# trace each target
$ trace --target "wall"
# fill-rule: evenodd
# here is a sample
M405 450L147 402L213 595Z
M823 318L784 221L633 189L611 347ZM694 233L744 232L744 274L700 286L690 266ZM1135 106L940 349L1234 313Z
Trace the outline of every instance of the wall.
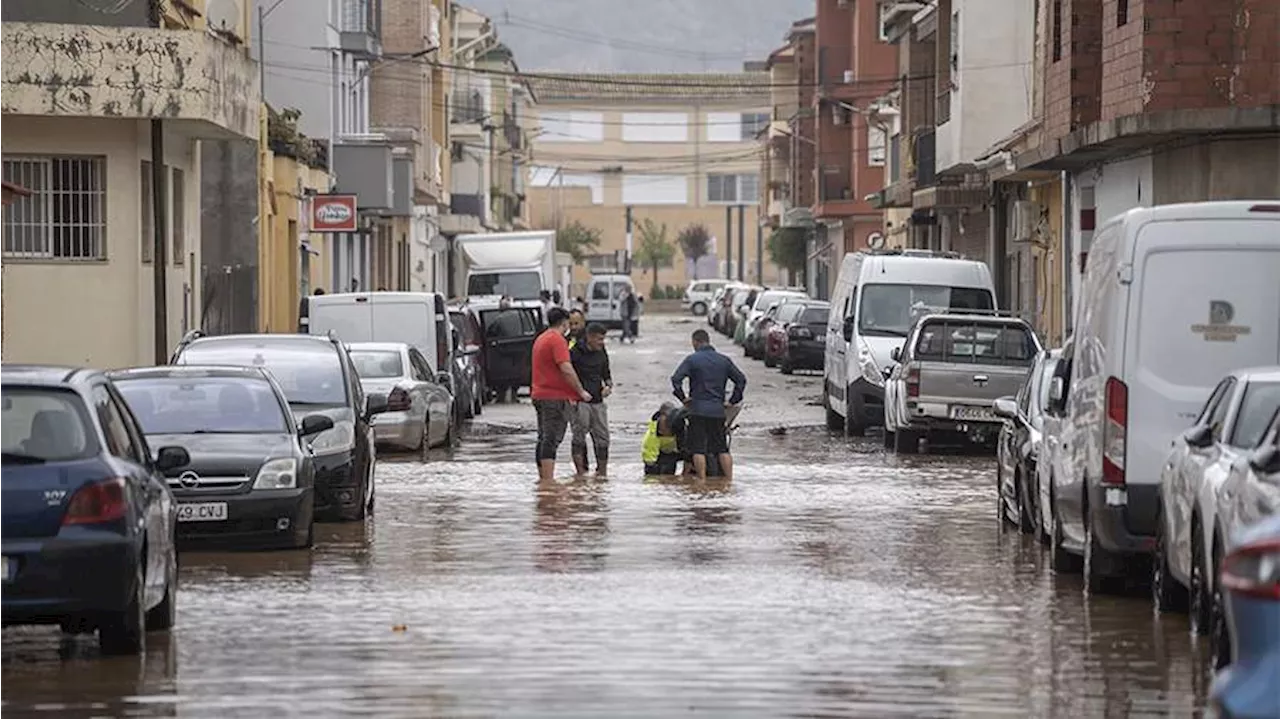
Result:
M1046 46L1048 50L1045 67L1045 109L1044 126L1047 139L1053 140L1099 119L1099 100L1101 93L1102 33L1102 0L1061 0L1060 59L1055 60L1052 53L1054 42L1051 0L1049 13L1045 17L1049 19Z
M1156 204L1209 200L1280 198L1280 137L1214 141L1160 152L1153 155L1153 174L1156 179L1155 194Z
M105 12L82 0L5 0L0 17L6 23L17 21L112 26L150 27L154 25L151 19L150 3L139 2L127 3L115 12Z
M155 358L152 328L152 270L141 263L140 162L150 159L149 123L131 120L4 117L3 150L4 154L71 154L104 156L108 199L106 203L106 262L42 262L4 259L3 287L5 302L3 357L6 362L43 362L115 368L152 363ZM168 339L172 346L200 315L198 268L201 262L199 161L194 142L172 135L167 139L165 163L183 170L186 178L185 217L185 245L189 254L182 266L169 266L167 275ZM183 315L184 284L192 284L188 315Z

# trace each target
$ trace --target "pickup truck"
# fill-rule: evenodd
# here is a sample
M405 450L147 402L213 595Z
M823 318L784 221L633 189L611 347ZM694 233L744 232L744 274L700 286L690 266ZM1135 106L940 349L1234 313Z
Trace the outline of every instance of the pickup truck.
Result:
M1016 317L951 312L920 315L912 325L902 348L895 348L890 355L896 364L887 372L885 391L885 445L900 453L918 452L920 438L933 442L938 439L993 445L1003 422L994 412L995 399L1018 393L1042 347L1031 326Z

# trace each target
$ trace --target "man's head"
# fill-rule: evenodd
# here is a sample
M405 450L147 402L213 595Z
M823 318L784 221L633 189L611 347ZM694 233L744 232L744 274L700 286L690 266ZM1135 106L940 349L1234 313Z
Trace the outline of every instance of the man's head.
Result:
M570 331L575 334L581 332L586 325L586 320L584 312L579 309L574 309L569 312L568 320Z
M603 348L605 343L607 331L605 327L598 323L592 323L586 327L586 335L587 347L593 351L597 351Z
M548 327L563 334L568 327L568 312L559 307L553 307L547 313L547 317Z
M692 345L695 350L710 344L710 338L708 333L702 329L697 329L692 334Z

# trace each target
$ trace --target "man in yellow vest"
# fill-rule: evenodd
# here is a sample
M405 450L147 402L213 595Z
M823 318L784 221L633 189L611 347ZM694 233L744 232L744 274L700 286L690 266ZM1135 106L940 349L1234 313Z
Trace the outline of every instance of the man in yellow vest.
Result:
M680 437L683 433L685 409L674 402L667 402L651 417L642 441L642 459L646 476L675 475L683 453L680 446Z

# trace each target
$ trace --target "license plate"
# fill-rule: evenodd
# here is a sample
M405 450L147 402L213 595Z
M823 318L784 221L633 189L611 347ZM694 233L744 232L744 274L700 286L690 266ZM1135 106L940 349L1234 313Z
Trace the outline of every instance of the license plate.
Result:
M8 557L3 557L4 571L3 580L7 582L13 580L16 574L17 562L15 559Z
M992 409L983 407L959 406L953 406L950 410L950 418L957 419L983 421L993 421L997 418Z
M179 522L222 521L227 520L227 505L224 501L214 503L187 503L179 504L177 518Z

